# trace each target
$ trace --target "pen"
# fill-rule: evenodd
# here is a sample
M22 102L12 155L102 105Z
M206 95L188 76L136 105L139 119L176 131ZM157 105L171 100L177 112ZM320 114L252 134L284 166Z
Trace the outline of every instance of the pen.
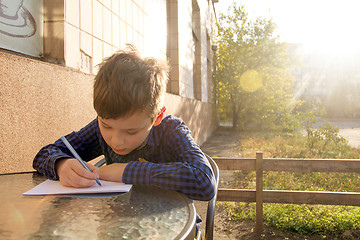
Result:
M75 150L64 136L62 136L61 139L66 146L71 152L74 156L84 168L91 172L91 171L81 158L77 153ZM98 185L101 186L101 184L97 178L95 180Z

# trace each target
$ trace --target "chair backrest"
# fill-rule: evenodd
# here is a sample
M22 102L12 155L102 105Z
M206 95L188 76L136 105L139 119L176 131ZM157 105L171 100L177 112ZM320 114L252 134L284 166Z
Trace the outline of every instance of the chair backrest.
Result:
M212 240L213 238L214 224L215 208L216 204L217 194L219 179L219 169L216 163L210 156L206 155L207 158L210 163L213 170L215 176L216 184L215 194L213 198L209 201L207 209L206 221L205 230L205 239L208 240Z
M99 167L105 164L106 162L105 158L104 158L100 160L96 163L95 164L96 167Z

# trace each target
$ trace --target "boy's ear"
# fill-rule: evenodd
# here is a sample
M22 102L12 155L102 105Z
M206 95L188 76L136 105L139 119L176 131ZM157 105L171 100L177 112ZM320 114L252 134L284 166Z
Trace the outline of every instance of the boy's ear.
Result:
M156 119L153 125L154 126L158 126L161 122L163 118L163 114L160 114Z
M157 117L153 125L154 126L158 126L161 122L164 117L164 114L166 110L166 107L163 107L160 113Z

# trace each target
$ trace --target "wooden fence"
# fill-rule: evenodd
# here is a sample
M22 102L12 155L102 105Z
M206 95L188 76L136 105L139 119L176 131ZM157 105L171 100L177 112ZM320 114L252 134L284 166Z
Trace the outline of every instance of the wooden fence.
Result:
M263 171L282 171L305 172L343 172L347 173L360 172L360 160L356 159L292 159L278 158L264 159L262 153L258 152L255 159L213 157L220 170L243 170L256 171L256 190L240 189L218 189L217 201L252 202L256 202L256 218L255 231L259 233L263 231L263 203L279 203L302 204L344 205L360 206L360 193L350 192L331 192L309 191L293 191L263 190Z

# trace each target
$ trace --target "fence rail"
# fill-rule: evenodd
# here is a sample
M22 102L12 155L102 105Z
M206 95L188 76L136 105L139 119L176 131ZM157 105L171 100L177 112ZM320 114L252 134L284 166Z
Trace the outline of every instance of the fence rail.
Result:
M280 203L303 204L343 205L360 206L360 193L350 192L330 192L308 191L263 190L263 171L281 171L304 172L331 172L360 173L360 159L305 159L283 158L264 158L262 153L258 152L255 158L233 158L215 157L213 158L217 164L220 170L239 170L256 171L256 190L240 189L226 189L222 188L218 189L217 201L224 201L247 202L256 202L256 218L255 231L259 233L263 231L263 203Z

